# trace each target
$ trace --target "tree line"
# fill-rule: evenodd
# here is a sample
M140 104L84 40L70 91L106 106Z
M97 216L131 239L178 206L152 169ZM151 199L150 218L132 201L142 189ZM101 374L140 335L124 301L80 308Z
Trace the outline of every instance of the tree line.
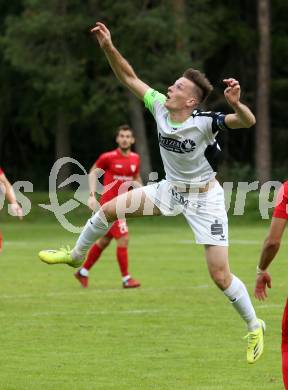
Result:
M55 160L64 156L71 156L79 161L88 169L100 153L113 147L114 133L119 124L130 122L135 131L137 142L135 148L142 156L142 171L145 181L152 170L163 174L154 122L141 103L118 84L112 73L103 54L88 32L97 20L105 21L111 30L114 43L132 65L139 77L163 93L187 67L194 67L204 71L215 87L207 105L211 110L229 112L229 108L224 100L222 78L233 76L239 80L242 88L242 100L249 105L256 114L257 123L255 128L219 134L219 142L222 148L224 157L220 172L223 179L240 180L258 179L262 182L270 178L281 181L287 177L285 165L288 161L286 150L288 137L286 127L287 120L286 99L288 88L288 39L286 17L288 6L285 0L275 0L270 4L269 0L126 0L52 0L45 2L38 0L12 0L0 3L0 81L1 85L0 110L0 145L1 163L12 177L30 180L40 189L47 188L49 172ZM68 165L62 172L63 178L69 174Z

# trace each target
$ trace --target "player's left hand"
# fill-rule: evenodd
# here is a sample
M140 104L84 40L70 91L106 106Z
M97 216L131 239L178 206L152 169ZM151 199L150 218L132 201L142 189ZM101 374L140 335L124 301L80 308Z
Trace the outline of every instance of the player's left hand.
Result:
M104 49L107 47L112 45L111 34L109 30L106 26L106 25L100 22L96 22L96 25L89 31L94 34L95 34L101 48Z
M257 275L256 280L256 282L254 292L254 296L259 300L260 300L264 301L267 297L266 287L271 288L272 286L272 279L269 273L268 272L264 272L261 274Z
M241 90L239 82L236 79L232 78L227 78L229 79L225 79L222 81L226 84L226 88L224 91L224 95L229 105L233 106L232 107L238 104L240 100Z

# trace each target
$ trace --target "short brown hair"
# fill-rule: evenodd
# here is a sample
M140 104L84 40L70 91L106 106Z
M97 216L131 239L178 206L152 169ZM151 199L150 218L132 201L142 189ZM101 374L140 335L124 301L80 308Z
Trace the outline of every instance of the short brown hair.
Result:
M204 102L209 95L212 91L213 87L210 82L206 77L204 73L202 73L198 70L196 70L192 68L188 68L183 74L183 76L194 83L196 87L195 90L196 93L200 103Z
M134 132L132 128L127 124L122 124L124 125L120 125L117 129L115 135L117 137L119 135L120 131L124 130L125 131L129 131L133 134L131 135L134 136Z

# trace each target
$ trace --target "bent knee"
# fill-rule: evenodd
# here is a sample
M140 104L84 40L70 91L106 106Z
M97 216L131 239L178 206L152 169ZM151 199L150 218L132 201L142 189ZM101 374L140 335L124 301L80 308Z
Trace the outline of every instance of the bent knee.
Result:
M96 244L103 250L104 249L110 244L111 240L109 237L105 236L101 237L101 238L97 240Z
M128 247L129 239L128 234L122 237L117 240L117 246L120 247Z
M225 290L226 289L230 286L232 277L231 274L221 270L216 270L218 271L211 272L211 277L214 282L221 290Z

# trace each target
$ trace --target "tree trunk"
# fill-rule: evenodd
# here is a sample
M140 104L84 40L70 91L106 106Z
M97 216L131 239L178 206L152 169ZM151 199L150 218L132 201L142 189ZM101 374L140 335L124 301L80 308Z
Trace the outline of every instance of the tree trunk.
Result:
M65 119L63 112L59 111L57 125L55 135L55 156L57 160L63 157L70 157L71 153L71 148L70 139L69 128ZM65 180L71 175L70 163L69 163L62 166L59 172L57 179L57 185L61 184ZM69 187L65 187L66 190Z
M55 148L56 160L65 157L71 157L71 144L70 140L69 127L65 116L65 112L59 107L58 112L57 124L55 138ZM70 176L71 172L71 163L67 163L62 165L61 169L59 171L57 179L57 187L62 183ZM63 36L61 36L58 43L62 56L63 67L65 67L67 62L69 61L69 53L66 40ZM66 16L67 14L67 0L60 0L55 3L57 15ZM69 186L64 186L63 190L69 189ZM59 189L62 190L62 188Z
M135 133L135 140L136 138L135 148L136 152L140 155L141 159L141 163L140 170L142 179L145 184L148 180L149 173L152 171L150 153L146 134L146 130L142 106L138 99L128 90L128 97L130 118L131 124L133 129Z
M270 99L270 7L269 0L258 0L258 26L259 38L258 61L257 86L256 119L257 117L256 132L255 152L256 174L261 184L270 180L271 168L270 132L270 117L269 113Z
M188 48L188 39L186 27L187 27L186 10L186 4L185 0L171 0L174 17L176 28L176 52L180 52L182 56L186 56L188 60L189 59L190 59Z

